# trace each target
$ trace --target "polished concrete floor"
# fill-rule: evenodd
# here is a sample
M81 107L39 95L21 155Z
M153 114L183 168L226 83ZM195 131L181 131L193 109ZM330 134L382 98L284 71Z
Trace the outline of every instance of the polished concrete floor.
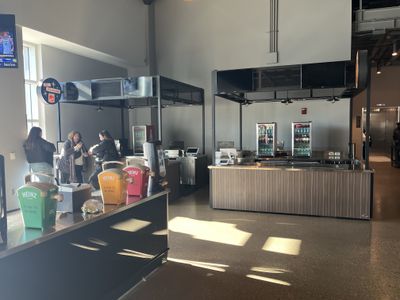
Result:
M389 163L373 163L372 167L376 170L374 216L373 221L364 221L258 213L215 210L208 208L208 189L202 189L190 195L170 204L170 242L169 261L129 292L123 299L259 299L400 299L400 169L391 168Z

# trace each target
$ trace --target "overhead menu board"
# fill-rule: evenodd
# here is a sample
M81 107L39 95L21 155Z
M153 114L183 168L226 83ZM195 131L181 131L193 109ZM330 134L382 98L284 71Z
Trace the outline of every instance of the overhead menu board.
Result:
M15 16L6 14L0 14L0 68L18 68L17 47L16 37L15 20Z

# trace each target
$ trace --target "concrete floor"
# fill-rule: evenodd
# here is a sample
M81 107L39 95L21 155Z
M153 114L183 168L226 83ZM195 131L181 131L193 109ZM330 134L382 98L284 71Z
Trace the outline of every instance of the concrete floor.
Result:
M122 300L135 299L334 299L400 299L400 169L391 168L389 163L373 163L372 167L376 170L374 216L373 221L362 221L325 218L214 210L208 207L208 189L203 189L170 204L170 242L169 261L126 295Z

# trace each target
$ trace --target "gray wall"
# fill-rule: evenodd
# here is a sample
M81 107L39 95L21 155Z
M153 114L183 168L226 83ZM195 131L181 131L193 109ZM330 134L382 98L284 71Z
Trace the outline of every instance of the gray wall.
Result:
M206 97L206 152L211 153L211 71L217 69L230 69L248 67L258 67L271 65L271 58L269 54L269 1L265 0L244 1L240 0L218 0L191 1L169 0L171 1L155 1L156 38L158 70L160 74L204 88ZM330 61L351 59L351 0L300 0L296 1L279 0L279 17L278 56L280 65ZM197 112L178 108L175 113L171 107L171 112L164 113L164 141L172 139L168 134L177 135L178 120L182 120L184 134L192 144L201 145L201 126L196 126L196 122L183 123L187 120L197 120L202 115ZM219 117L220 123L230 124L231 115L236 113L238 109L235 105L221 100L219 104ZM218 134L238 135L237 129L219 125Z
M287 105L280 103L258 104L253 104L243 108L243 133L243 145L244 149L254 150L256 141L255 127L255 123L260 122L277 122L277 139L285 141L285 149L291 150L291 122L312 121L312 144L313 150L330 150L343 151L347 153L347 148L349 140L349 135L350 112L349 99L341 99L340 101L333 104L324 100L303 101L297 102ZM301 108L307 108L307 114L302 116L301 112ZM220 138L224 137L220 134Z
M319 100L295 102L289 105L285 105L281 103L259 103L243 107L243 150L255 150L256 138L255 127L257 122L277 122L277 139L285 141L285 149L291 150L291 123L301 121L313 121L313 150L324 150L328 149L347 152L349 123L350 123L349 99L340 99L342 100L333 104L324 100ZM201 146L201 111L201 107L168 107L163 110L164 145L168 146L171 141L178 140L185 140L185 146ZM221 98L217 98L217 120L216 124L217 134L217 141L234 141L235 147L239 147L239 105L227 102ZM307 108L307 115L301 115L301 108Z
M17 24L54 36L91 49L105 53L124 60L131 66L145 66L147 57L147 8L141 0L120 0L116 1L100 0L71 0L67 1L57 0L13 0L13 1L0 1L0 12L5 13L11 13L16 15Z
M148 72L147 61L147 50L148 46L147 35L148 9L141 0L126 0L116 1L94 0L73 0L69 1L35 0L30 1L17 0L13 1L0 1L0 12L15 14L17 24L67 41L81 46L79 49L89 49L92 53L97 51L103 57L108 55L125 62L131 75L141 75ZM18 207L17 200L12 192L23 184L23 176L27 173L28 167L22 149L22 144L26 136L26 123L21 28L18 26L18 47L20 55L20 68L11 70L1 69L0 74L1 105L0 114L0 137L3 141L0 146L0 153L6 156L6 166L8 209L14 209ZM128 73L123 68L117 68L95 61L44 46L43 75L39 77L52 76L60 80L75 80L101 77L124 76ZM118 110L106 110L99 114L91 107L85 107L81 106L79 112L74 109L67 107L63 108L63 137L70 129L77 129L81 130L88 145L97 141L97 130L107 127L117 136L120 130L120 114ZM47 135L51 141L56 141L56 115L53 108L47 107L42 110L46 117ZM16 160L10 161L9 156L11 152L16 152Z
M60 81L80 80L101 78L120 77L124 77L128 75L126 69L121 68L73 54L47 46L42 46L42 58L43 78L52 77ZM90 106L71 104L61 104L61 110L62 134L62 140L65 140L68 133L72 130L77 130L81 132L88 146L98 142L98 132L102 129L108 129L114 137L121 137L121 109L105 108L101 112L97 112L96 107ZM45 120L46 136L50 141L55 142L58 140L57 109L55 105L47 105L42 102L45 107ZM128 115L125 110L126 130L126 137L128 133Z
M22 146L23 142L26 137L26 124L25 105L24 82L23 64L21 47L19 47L19 69L0 69L0 88L1 92L0 97L1 104L0 115L0 154L5 156L6 174L7 208L10 210L16 209L18 206L14 192L18 187L22 185L24 181L23 176L28 172L28 168ZM17 31L18 45L22 45L21 28L17 26ZM16 153L16 160L10 160L10 153Z

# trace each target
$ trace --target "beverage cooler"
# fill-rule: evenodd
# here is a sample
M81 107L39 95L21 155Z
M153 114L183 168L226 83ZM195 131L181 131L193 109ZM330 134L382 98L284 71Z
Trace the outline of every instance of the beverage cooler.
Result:
M154 140L154 127L151 125L145 125L141 126L132 126L133 142L133 150L135 155L143 155L144 153L143 144L150 141Z
M276 136L277 126L275 122L271 123L257 123L256 127L257 147L257 156L262 157L270 157L275 156L276 150Z
M292 122L292 156L297 157L311 157L312 151L312 122Z

